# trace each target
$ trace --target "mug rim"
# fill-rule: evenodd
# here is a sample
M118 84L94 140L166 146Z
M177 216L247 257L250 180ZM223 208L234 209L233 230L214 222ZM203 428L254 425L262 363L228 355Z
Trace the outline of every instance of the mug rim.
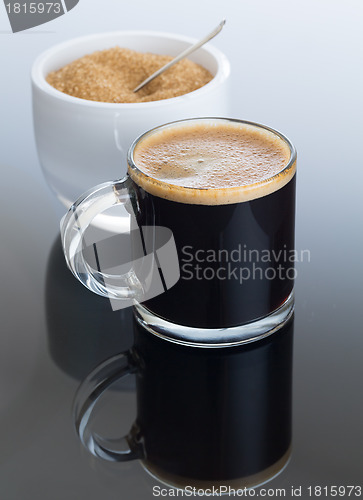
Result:
M131 103L113 103L89 100L71 96L56 89L46 81L44 73L44 65L63 51L75 45L86 43L99 39L99 40L124 36L127 37L148 37L166 39L171 39L192 44L198 40L188 36L166 32L147 30L119 30L121 31L103 32L82 36L70 39L55 45L42 52L34 61L31 68L31 80L34 85L43 92L53 98L76 105L84 106L89 108L118 109L141 109L165 106L169 106L180 101L194 98L198 98L200 94L206 94L212 91L228 78L230 74L230 63L225 54L209 43L199 49L201 51L203 50L213 57L217 64L217 71L212 80L198 89L180 96L155 101ZM71 62L78 58L74 58Z

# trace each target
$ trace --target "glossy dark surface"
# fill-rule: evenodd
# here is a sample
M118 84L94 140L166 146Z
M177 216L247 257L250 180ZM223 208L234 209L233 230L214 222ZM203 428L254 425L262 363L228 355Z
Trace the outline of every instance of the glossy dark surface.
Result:
M58 221L51 211L44 209L53 203L43 184L21 174L28 182L18 185L19 170L8 171L8 188L0 201L2 217L1 260L2 292L1 304L3 324L1 342L1 446L0 492L5 500L31 499L96 499L105 494L112 500L124 497L152 499L152 488L159 483L148 476L138 461L124 464L110 464L94 458L82 448L74 431L71 410L75 393L80 381L93 366L116 351L128 349L132 343L130 310L111 312L108 300L95 296L74 279L65 265L59 246L54 246L58 236ZM329 213L335 210L334 225L324 209L301 197L298 211L297 248L311 248L311 262L297 262L296 306L294 344L293 403L293 435L292 458L286 470L268 486L291 489L291 485L332 484L357 484L361 483L363 402L361 396L363 335L361 323L362 281L360 275L360 246L362 235L341 224L338 238L335 229L341 216L332 204ZM136 417L136 400L133 380L126 379L106 395L96 416L97 430L109 438L126 434ZM18 203L9 213L13 192L24 198L30 189L34 194L31 212ZM359 211L358 198L351 198L348 204L351 213ZM318 221L320 227L325 227L324 237L314 228ZM358 245L347 247L346 242L353 237ZM341 257L345 253L349 256L343 267Z

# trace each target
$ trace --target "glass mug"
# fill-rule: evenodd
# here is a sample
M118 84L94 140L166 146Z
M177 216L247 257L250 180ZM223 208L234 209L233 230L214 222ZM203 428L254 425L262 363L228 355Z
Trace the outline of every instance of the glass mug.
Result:
M61 230L63 247L67 263L74 275L87 287L98 294L134 305L134 312L141 324L155 333L187 342L230 345L263 337L270 334L284 322L293 309L294 268L290 258L294 251L295 190L296 152L290 141L280 133L266 126L239 120L219 118L198 118L178 121L155 128L136 139L128 152L128 174L124 179L100 185L76 201L63 220ZM286 164L277 174L244 186L202 189L179 186L153 178L140 170L135 160L135 151L140 151L147 140L166 131L178 132L197 125L209 127L231 126L238 134L239 129L259 134L265 134L288 152ZM86 230L96 216L106 209L123 203L134 216L134 235L140 229L143 245L134 242L133 248L143 246L144 254L157 253L155 233L156 228L166 228L174 239L168 248L173 248L177 255L177 263L172 259L172 269L178 268L178 281L173 275L172 286L165 286L163 292L150 298L147 294L147 284L140 271L145 265L135 266L124 274L116 276L90 266L82 254L82 243ZM168 277L163 271L162 258L156 258L156 268L164 284ZM164 260L170 262L170 251Z
M74 406L75 427L83 445L94 455L109 461L120 462L138 459L149 474L168 485L180 488L194 487L205 490L206 495L214 486L221 493L228 493L228 488L240 489L258 486L272 479L283 470L289 461L291 450L292 412L292 372L293 316L290 317L277 332L261 340L243 345L223 347L187 345L151 334L135 318L134 325L134 344L131 349L104 362L83 381L76 395ZM101 397L111 385L130 373L136 373L137 416L128 434L121 439L106 439L97 432L93 416Z

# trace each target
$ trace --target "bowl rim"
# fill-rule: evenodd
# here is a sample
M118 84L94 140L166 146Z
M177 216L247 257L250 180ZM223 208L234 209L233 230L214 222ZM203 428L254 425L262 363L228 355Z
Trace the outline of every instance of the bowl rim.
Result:
M178 102L196 98L202 95L212 92L222 83L227 79L230 73L230 63L226 56L218 49L211 44L207 44L198 50L203 50L213 57L217 64L217 71L212 80L202 87L186 94L179 96L156 101L133 103L110 103L88 100L68 95L56 89L45 80L44 73L44 66L53 58L74 45L83 44L99 39L104 40L108 38L127 37L141 37L141 36L158 38L171 39L192 44L198 40L191 37L168 32L144 30L131 30L129 31L117 31L97 33L73 38L55 45L42 52L34 61L31 68L31 79L33 86L49 96L55 99L75 105L91 108L116 109L148 108L168 106Z

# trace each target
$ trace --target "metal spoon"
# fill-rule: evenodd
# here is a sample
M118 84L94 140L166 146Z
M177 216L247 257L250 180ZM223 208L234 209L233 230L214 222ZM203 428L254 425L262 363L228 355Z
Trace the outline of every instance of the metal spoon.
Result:
M216 28L202 39L181 53L177 56L171 61L155 72L136 87L132 92L137 92L155 78L175 64L202 46L217 35L222 29L227 20L223 19Z

